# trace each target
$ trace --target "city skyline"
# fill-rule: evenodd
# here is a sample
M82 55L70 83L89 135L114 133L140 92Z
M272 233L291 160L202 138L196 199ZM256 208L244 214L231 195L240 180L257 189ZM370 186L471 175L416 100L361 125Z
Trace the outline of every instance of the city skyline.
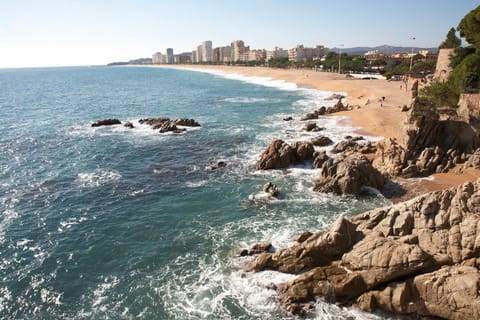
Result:
M211 40L215 47L229 45L233 39L243 39L253 48L270 50L275 47L292 48L300 44L310 47L320 44L330 48L335 47L375 46L384 44L401 46L436 47L444 40L449 28L457 26L461 19L479 4L469 0L458 3L446 0L404 1L400 4L394 2L382 3L372 0L348 3L323 3L311 0L303 0L295 2L265 0L259 3L247 0L240 5L215 1L206 1L202 4L192 0L185 0L177 4L161 1L108 1L97 2L92 0L78 1L47 0L42 2L30 0L20 0L4 3L0 16L0 68L18 67L86 65L100 65L115 61L122 61L144 57L151 57L152 53L172 47L176 53L192 51L205 39Z

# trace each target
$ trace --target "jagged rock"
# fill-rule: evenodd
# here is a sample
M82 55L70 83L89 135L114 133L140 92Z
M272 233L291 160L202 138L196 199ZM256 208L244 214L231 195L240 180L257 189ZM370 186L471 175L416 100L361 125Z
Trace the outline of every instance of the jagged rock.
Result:
M265 253L258 256L246 266L246 270L257 271L268 269L289 273L297 273L316 266L323 266L338 258L350 248L355 238L355 225L343 217L339 217L328 232L320 232L313 235L300 244L286 249L280 250L272 254Z
M91 124L91 127L94 127L107 126L121 124L121 121L117 119L105 119L103 120L99 120Z
M293 143L291 146L285 142L279 139L274 139L261 156L255 167L258 170L262 170L284 168L296 163L301 163L307 160L313 159L314 148L312 143L303 141Z
M249 249L248 250L246 249L240 251L239 255L241 256L254 255L266 252L268 252L274 248L270 242L264 242L262 243L258 243L254 245Z
M301 163L307 160L309 160L313 159L314 149L313 144L310 142L304 141L300 141L292 144L292 148L293 148L295 152L296 162Z
M307 123L302 130L312 132L316 132L324 130L324 128L322 127L318 127L316 123L312 122L309 123Z
M362 154L358 153L353 153L349 154L341 154L333 159L329 159L322 164L320 176L314 186L314 190L318 192L322 192L340 194L353 194L358 193L363 186L381 189L385 183L385 179L383 175L371 165L370 161Z
M464 170L468 168L472 168L475 169L480 170L480 148L478 148L473 154L468 157L468 160L466 160L462 167L462 170Z
M374 158L373 162L373 166L382 173L386 175L393 176L397 176L401 175L406 163L406 154L404 149L393 139L389 138L381 141L377 143L377 151ZM418 171L414 171L415 174ZM411 171L408 173L412 173Z
M133 129L134 127L133 123L132 123L129 121L128 121L124 123L124 127L128 128Z
M279 192L278 187L274 184L270 182L269 182L262 187L262 191L269 194L269 195L273 197L277 197Z
M295 163L296 159L295 150L288 144L282 140L278 139L274 139L271 143L267 148L262 154L260 158L255 167L258 170L265 170L272 169L283 168L287 167L292 164Z
M322 167L323 165L329 158L325 151L323 150L324 151L315 152L313 156L313 165L312 163L313 168L318 169Z
M168 118L163 117L161 118L144 118L139 120L139 123L142 124L146 124L152 126L153 129L156 130L160 128L165 122L167 122L172 121Z
M480 285L480 274L477 268L469 266L457 265L459 266L446 266L437 271L416 276L413 280L390 284L385 289L370 291L360 296L357 300L357 305L364 311L372 312L379 308L391 312L399 314L417 314L423 316L431 316L449 319L478 319L480 315L480 295L478 289Z
M177 125L183 126L196 127L200 126L195 120L191 119L180 119L172 120L165 117L159 118L148 118L140 119L139 122L141 124L146 124L151 126L155 130L159 130L160 133L172 132L177 133L181 133L187 130L185 128L179 129Z
M410 126L407 131L407 135L405 155L405 161L414 161L418 169L419 174L426 175L436 172L444 172L452 167L462 159L462 154L471 154L474 150L480 146L480 139L470 125L463 121L447 120L440 120L439 114L432 110L423 110L421 105L414 104L409 118Z
M301 234L297 236L296 236L291 240L300 243L302 243L314 234L308 231L306 231Z
M183 118L179 119L177 119L175 120L175 124L180 126L195 127L199 127L200 125L198 122L193 119Z
M332 148L331 152L334 153L339 153L347 151L354 151L360 148L360 145L356 142L350 139L346 139L348 140L343 140L338 143Z
M292 247L278 250L274 253L262 253L250 262L247 269L256 271L270 269L292 273L304 272L293 280L277 286L281 306L287 311L293 313L304 313L314 307L315 297L322 297L331 302L350 303L356 300L358 306L365 311L373 311L378 308L391 312L449 319L476 319L480 317L480 239L480 179L446 190L433 192L387 208L376 209L347 219L339 217L328 231L306 236L303 242Z
M315 113L317 116L324 115L327 113L327 108L324 106L320 107L317 111L316 109Z
M318 114L314 113L308 113L303 117L300 119L303 121L317 119L318 119Z
M346 139L338 143L332 148L331 153L352 152L356 151L367 154L368 153L375 153L377 149L376 145L370 141L365 143L360 143L356 142L363 139L363 137L353 137L347 136Z
M327 146L333 143L333 141L329 138L325 136L319 136L321 137L316 137L312 139L311 140L312 144L316 146Z

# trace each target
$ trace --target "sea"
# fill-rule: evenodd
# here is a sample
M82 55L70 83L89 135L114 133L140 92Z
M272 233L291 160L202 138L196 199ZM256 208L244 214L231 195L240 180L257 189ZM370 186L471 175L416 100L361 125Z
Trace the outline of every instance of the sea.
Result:
M209 70L191 70L168 68L93 66L81 67L0 69L0 319L297 319L280 309L277 294L271 285L288 281L295 276L271 271L255 273L245 272L243 267L252 257L239 257L239 251L260 242L271 242L276 249L294 245L291 239L302 232L326 229L339 216L349 216L389 204L389 200L374 192L362 197L332 195L313 192L312 186L319 173L308 163L280 170L254 171L255 162L274 137L289 143L308 140L320 134L337 142L356 131L341 117L321 117L316 121L325 131L313 133L303 131L301 118L305 113L337 102L326 99L333 93L298 87L294 83ZM381 319L385 316L365 313L353 307L336 306L319 299L307 319ZM202 125L184 132L163 134L138 121L148 117L193 118ZM92 122L108 118L133 122L133 129L122 126L91 127ZM261 197L262 186L268 182L276 184L281 192L276 200ZM227 166L214 170L210 165L224 161ZM294 121L283 121L291 115Z

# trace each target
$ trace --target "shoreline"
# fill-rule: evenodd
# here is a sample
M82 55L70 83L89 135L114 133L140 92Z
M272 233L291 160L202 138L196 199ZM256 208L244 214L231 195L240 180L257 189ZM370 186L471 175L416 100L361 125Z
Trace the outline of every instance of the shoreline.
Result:
M410 105L411 90L405 90L403 82L378 79L362 79L348 78L344 75L327 72L297 69L278 69L265 67L224 66L214 65L153 65L152 67L194 70L203 70L218 71L228 74L237 74L245 76L267 78L296 84L298 88L314 89L336 93L346 94L345 103L354 106L354 110L338 112L331 115L347 117L343 120L339 120L344 124L356 128L353 132L360 135L365 135L396 139L399 144L404 145L406 132L405 125L408 113L400 111L404 105ZM405 188L406 193L400 197L389 199L395 203L405 201L425 193L455 187L467 181L473 181L480 176L480 170L469 169L460 174L455 174L458 166L445 173L436 173L426 178L394 179ZM386 97L384 102L380 101L381 97Z

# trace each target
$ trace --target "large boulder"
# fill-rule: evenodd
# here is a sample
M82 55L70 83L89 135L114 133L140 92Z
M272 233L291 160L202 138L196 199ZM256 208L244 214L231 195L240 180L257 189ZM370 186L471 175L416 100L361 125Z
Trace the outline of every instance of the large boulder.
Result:
M314 186L314 191L339 194L354 194L359 192L362 187L370 187L380 189L384 186L385 182L384 176L372 166L370 160L360 153L355 152L348 154L340 154L335 158L331 158L324 162L321 168L321 173Z
M311 141L313 145L323 147L323 146L327 146L333 143L333 142L329 137L325 136L320 136L318 137L312 138Z
M273 140L264 152L261 154L260 159L256 164L255 167L258 170L263 170L283 168L287 167L295 163L296 157L295 150L288 144L282 140L278 139L273 139Z
M282 140L278 139L274 139L263 153L261 154L260 159L256 164L255 168L258 170L263 170L284 168L297 163L302 163L307 160L313 160L314 148L312 142L302 141L296 142L291 145L288 144Z
M305 162L304 161L313 159L314 149L313 145L311 142L303 141L299 141L292 144L292 148L293 148L295 152L296 162L301 163Z

